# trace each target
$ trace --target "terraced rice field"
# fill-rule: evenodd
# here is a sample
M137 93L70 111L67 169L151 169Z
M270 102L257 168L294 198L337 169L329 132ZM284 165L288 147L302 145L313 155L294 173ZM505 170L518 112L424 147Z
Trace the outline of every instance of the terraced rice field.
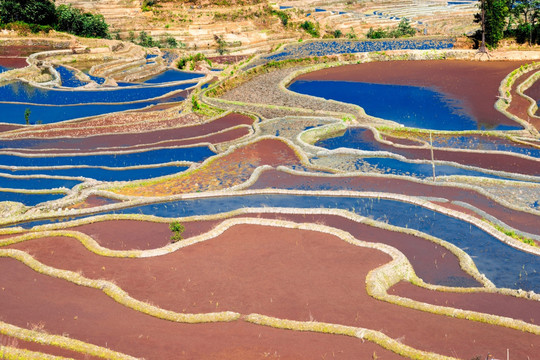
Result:
M127 70L120 55L115 66L97 63L87 74L47 54L39 55L54 64L48 86L27 80L30 69L0 86L0 305L0 358L53 359L483 359L490 354L497 359L535 359L540 351L540 124L535 114L538 89L534 59L476 61L474 53L423 42L427 49L386 49L384 54L367 52L373 44L351 51L351 44L320 41L306 47L290 45L280 53L257 56L235 74L195 74L154 68L164 57L139 53L135 68ZM170 225L179 222L185 230L173 241ZM123 85L139 69L147 75ZM90 114L83 109L92 106L100 111Z

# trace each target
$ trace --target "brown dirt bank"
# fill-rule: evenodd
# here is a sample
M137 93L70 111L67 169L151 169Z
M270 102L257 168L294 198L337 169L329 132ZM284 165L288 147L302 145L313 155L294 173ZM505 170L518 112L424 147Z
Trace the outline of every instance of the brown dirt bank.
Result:
M483 124L493 126L498 124L517 125L514 121L510 120L493 107L497 99L499 86L502 81L510 72L528 62L522 61L490 61L432 60L430 61L399 61L377 62L349 65L320 70L300 76L298 80L326 80L355 81L384 84L410 85L434 88L452 98L462 101L464 108Z
M433 291L415 286L407 282L402 281L387 291L390 295L396 295L431 304L493 314L521 320L533 324L538 324L540 317L540 302L536 301L499 294L477 293L458 293Z
M314 320L381 330L391 337L416 348L466 358L470 358L490 352L500 359L509 347L514 357L523 358L535 355L538 336L501 327L426 313L376 300L366 294L364 280L369 270L389 261L389 256L377 250L352 246L333 236L311 231L251 225L237 225L216 238L160 257L141 259L124 259L102 258L89 252L77 242L57 243L51 256L51 243L31 250L37 258L47 263L51 261L60 267L71 267L90 277L112 278L136 298L143 300L147 299L164 308L190 312L230 310L245 314L254 312L276 317L305 321ZM66 297L65 291L58 288L45 288L42 294L62 294ZM83 317L91 310L78 303L77 309ZM71 317L65 317L66 323L75 321ZM27 279L31 281L39 276L34 275ZM13 323L17 318L7 320Z
M309 190L316 190L322 187L326 189L335 190L375 191L402 194L412 196L439 197L453 201L465 202L482 210L511 226L524 231L540 235L540 231L537 225L540 218L536 215L507 208L485 196L474 191L460 188L456 186L441 186L419 183L402 179L394 179L385 177L365 176L341 176L323 177L294 175L273 169L262 172L260 178L249 188L253 189L276 188L291 188Z
M295 360L308 360L335 356L340 359L370 358L374 352L382 359L399 359L402 358L373 344L351 337L273 329L240 321L230 323L182 324L159 319L137 312L117 303L100 291L83 287L36 273L17 261L10 259L0 259L0 282L2 289L3 320L18 326L28 328L33 324L43 323L45 331L56 334L68 333L70 337L150 360L177 359L248 359L275 358Z
M196 143L205 142L217 143L231 140L235 138L246 134L247 130L234 129L231 133L213 134L217 132L223 131L235 126L242 125L252 125L254 121L250 117L243 115L233 113L207 123L196 125L179 127L153 131L143 131L139 133L96 135L95 136L52 139L50 138L38 140L33 140L30 145L25 141L20 139L8 140L3 141L4 147L9 148L36 149L59 149L87 151L99 148L132 147L145 147L145 144L150 144L160 142L169 142L176 145L188 145ZM203 137L201 138L191 139L194 137Z
M125 195L146 196L158 196L201 191L209 191L227 188L246 182L256 168L263 165L277 166L282 165L298 165L300 161L299 157L291 147L283 141L275 139L263 139L238 148L232 152L220 157L215 157L202 166L188 173L149 184L137 185L130 185L112 191Z

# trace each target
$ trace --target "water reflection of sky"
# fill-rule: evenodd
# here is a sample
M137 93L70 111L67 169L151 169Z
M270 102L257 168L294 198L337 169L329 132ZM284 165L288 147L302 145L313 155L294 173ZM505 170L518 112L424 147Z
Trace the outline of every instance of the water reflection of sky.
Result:
M174 91L182 90L194 85L195 83L182 84L154 87L124 88L117 88L94 90L81 90L77 91L37 88L22 82L14 82L0 87L0 96L1 102L11 102L35 104L46 104L59 106L64 105L70 105L100 103L121 103L138 101L156 98Z
M483 128L482 119L477 119L472 116L460 101L451 98L434 90L428 88L412 86L378 84L342 81L298 80L289 86L290 91L358 105L365 109L366 113L373 116L397 122L409 127L439 130L475 130ZM506 130L514 127L508 126L501 126L497 128Z
M163 98L158 98L171 92L183 90L194 85L194 83L158 87L118 88L107 90L60 90L36 88L21 82L0 86L0 122L14 124L25 124L25 111L30 109L29 124L47 124L67 120L142 108L164 102L183 101L184 97L180 95Z
M435 135L433 138L433 146L438 147L477 150L502 151L511 152L526 155L533 157L540 158L540 149L522 144L509 142L511 140L506 140L484 136L443 136ZM331 150L343 147L368 151L386 151L389 147L383 146L373 138L369 129L357 127L353 127L345 130L342 135L322 140L316 142L315 145Z
M122 167L156 164L179 161L183 161L200 162L215 154L206 146L164 149L142 151L133 153L93 155L91 154L79 154L75 156L67 154L58 154L41 157L27 157L4 154L0 154L0 165L4 166L16 166L20 167L33 166L62 166L85 165L99 166Z

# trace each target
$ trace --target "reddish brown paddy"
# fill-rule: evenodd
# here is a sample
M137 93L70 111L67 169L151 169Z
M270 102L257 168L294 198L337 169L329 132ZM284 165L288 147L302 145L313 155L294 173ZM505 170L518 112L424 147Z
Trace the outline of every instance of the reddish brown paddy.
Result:
M349 65L320 70L299 76L298 80L321 80L354 81L383 84L407 85L433 88L451 98L461 101L465 109L478 119L482 119L487 128L498 124L517 125L493 107L499 96L499 87L502 80L511 72L527 62L521 61L490 61L432 60L430 61L400 61L374 62L362 64Z
M106 134L81 137L35 138L31 140L17 138L3 141L4 147L16 149L20 152L39 149L45 151L49 149L56 149L50 151L55 153L79 151L83 152L97 149L111 151L128 149L132 150L157 146L163 147L168 146L186 146L203 143L219 143L234 140L249 134L249 130L254 120L247 116L233 113L206 123L187 126L183 126L151 131L142 131L138 133L107 134L107 126L103 127L101 131Z
M501 359L509 348L515 358L534 357L538 350L538 336L497 326L431 314L373 299L365 291L365 279L369 271L389 262L391 258L381 251L351 245L334 236L314 231L254 225L236 225L217 237L159 257L135 259L106 258L93 254L73 239L59 238L34 240L12 246L30 252L38 261L57 268L78 271L87 277L113 280L133 297L172 311L190 313L231 310L242 314L257 313L285 319L304 321L319 321L374 329L415 348L467 359L491 353ZM5 258L0 260L0 278L3 305L11 310L3 315L4 321L23 327L41 323L44 329L51 333L68 333L71 337L148 359L183 358L261 358L264 353L290 359L332 358L329 354L337 354L337 358L369 358L375 352L383 358L394 358L391 354L372 344L343 336L315 334L273 329L242 322L188 325L161 320L134 311L115 302L100 291L74 285L66 281L38 274L15 260ZM525 302L529 310L538 314L538 304Z
M264 139L242 146L229 153L225 153L206 162L199 168L176 177L172 177L152 183L135 186L128 186L113 190L114 192L125 195L148 196L160 196L184 193L219 190L232 187L247 181L257 167L265 165L276 166L282 165L289 166L300 164L300 160L293 148L283 141L276 139Z

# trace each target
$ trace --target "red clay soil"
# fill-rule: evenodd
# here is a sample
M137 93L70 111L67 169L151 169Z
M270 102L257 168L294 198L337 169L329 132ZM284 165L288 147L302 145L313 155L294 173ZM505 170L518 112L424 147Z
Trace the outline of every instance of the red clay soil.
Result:
M308 190L318 190L322 188L332 190L375 191L401 194L411 196L437 197L455 201L465 202L497 218L516 229L535 234L540 235L540 231L538 227L539 217L533 214L507 208L491 199L472 190L463 189L455 186L432 185L425 183L419 183L402 179L394 179L385 177L365 176L342 176L322 177L293 175L274 169L263 171L257 181L249 188L254 189L277 188L292 188Z
M9 68L23 68L29 65L26 61L26 58L22 57L0 57L0 66L3 66Z
M78 203L74 205L67 207L70 209L83 209L97 207L106 205L118 202L117 200L107 198L93 195L89 196L81 202Z
M259 217L273 219L283 219L300 223L322 223L348 232L357 237L361 237L366 241L388 244L400 250L410 261L417 275L428 283L461 286L481 286L477 282L460 268L459 259L443 247L421 238L404 234L391 232L354 222L342 217L329 215L302 215L271 213L268 214L238 215L242 217ZM153 249L165 246L170 242L171 232L166 224L147 221L123 220L111 220L78 226L68 229L82 232L90 236L102 246L113 250L142 249ZM208 220L210 221L181 222L186 227L182 237L187 238L207 232L219 224L220 220Z
M370 83L407 85L433 88L447 95L451 98L461 101L465 110L474 116L479 122L487 128L502 124L515 126L516 123L493 108L499 94L498 90L501 82L509 73L526 63L525 61L490 61L432 60L430 61L400 61L374 62L362 64L348 65L320 70L300 76L297 80L324 80L357 81Z
M95 148L112 148L110 149L125 147L142 148L146 147L150 144L160 142L160 146L173 145L184 146L204 142L217 143L231 140L245 135L249 132L246 128L236 129L229 129L233 127L240 125L252 125L254 120L248 116L233 113L207 123L196 125L179 127L154 131L142 132L134 134L130 133L124 134L113 134L90 136L82 138L74 137L68 139L62 138L53 139L49 138L40 140L34 139L29 146L28 141L19 139L9 140L4 140L2 145L6 148L39 149L66 149L66 151L78 150L83 151L97 150ZM218 134L213 134L228 129L229 131Z
M93 137L70 139L63 139L53 142L42 143L41 145L48 148L40 150L40 154L46 153L51 155L56 154L77 152L84 153L92 153L96 151L102 152L103 151L113 152L120 151L130 151L171 147L184 147L209 143L216 144L236 140L251 133L249 128L243 127L224 130L217 134L211 134L206 136L180 140L167 140L157 143L142 143L138 145L126 147L102 147L103 143ZM29 154L36 153L36 149L31 150L19 149L17 148L16 152L24 154L27 153ZM122 136L117 136L120 143L124 139L129 139L130 134L126 134ZM61 146L62 150L58 150L57 146Z
M9 131L17 129L23 128L24 126L8 124L0 124L0 133Z
M273 359L304 360L321 359L368 359L375 353L382 359L402 359L374 344L350 337L275 329L239 321L229 323L181 324L159 319L137 312L117 303L100 291L75 285L65 281L38 274L17 261L10 259L0 259L0 284L2 288L2 317L4 321L27 329L33 324L43 323L45 331L55 334L67 333L70 337L149 360L178 359L222 359L227 360L268 358ZM177 289L174 294L184 297Z
M540 100L540 85L538 81L536 81L531 87L524 92L524 94L530 97L536 101ZM540 130L540 118L535 117L531 118L527 115L523 118L529 120L537 130ZM530 105L530 104L527 100L527 109ZM535 115L538 115L538 111L537 111ZM531 75L531 72L526 75ZM514 96L514 94L511 95Z
M237 225L216 238L157 258L131 259L104 258L88 252L80 243L73 241L32 241L17 247L32 246L31 252L38 260L56 267L81 271L86 277L112 279L135 298L149 301L165 309L190 312L207 312L226 309L246 314L254 312L276 317L304 321L313 320L381 330L389 336L415 348L468 359L478 355L492 354L497 358L502 358L508 348L515 358L525 358L538 353L539 336L501 327L426 313L376 300L366 294L364 281L369 271L389 261L389 256L377 250L352 246L333 236L305 230L275 228L253 225ZM96 343L96 338L88 339L89 332L83 319L89 316L93 322L105 315L105 311L85 302L70 305L71 293L55 284L40 289L42 307L37 311L29 306L28 301L36 303L34 290L26 289L25 282L39 288L38 274L20 275L28 273L7 260L0 262L0 281L8 290L6 321L17 324L33 322L27 318L34 312L54 332L65 331L78 338L73 329L58 328L50 318L58 316L58 303L47 298L60 295L64 325L75 323L84 329L88 341ZM116 348L114 340L101 325L102 336L112 348ZM151 327L134 326L136 333L144 335ZM116 349L134 354L138 345L132 344L128 350ZM132 331L121 333L123 339L129 339ZM109 303L107 310L118 310ZM203 351L211 350L209 344Z
M287 166L298 165L300 161L294 150L281 140L273 139L264 139L241 147L226 155L214 158L203 166L180 176L170 178L151 184L145 184L138 186L132 185L112 190L118 194L141 196L157 196L217 190L229 188L247 181L257 167L264 165L276 166L281 165Z
M191 113L185 115L175 116L158 111L152 112L129 111L120 113L110 114L79 120L34 126L27 127L16 132L2 134L2 138L28 138L32 137L39 138L82 137L114 133L136 133L145 132L203 123L204 121L203 117L197 114Z
M370 242L387 244L401 251L407 258L413 267L416 274L426 282L433 284L464 287L471 286L482 286L468 274L462 270L459 264L459 259L445 248L434 243L415 236L388 231L355 222L339 216L329 215L273 214L258 214L249 216L276 219L283 219L300 223L319 223L346 231L359 239Z
M401 281L388 290L388 294L396 295L431 304L456 308L480 312L485 312L489 308L489 313L510 318L522 320L529 323L538 325L540 321L540 302L536 301L499 294L477 293L465 293L443 292L433 291L415 286L407 282Z
M103 221L69 228L69 230L79 231L90 236L102 246L114 250L122 250L139 249L143 250L159 248L169 244L172 233L168 223L156 223L148 221L124 220L114 220L110 221ZM182 235L185 239L191 237L207 232L217 225L219 220L212 221L182 222L185 227L185 230Z
M478 167L490 170L501 171L527 175L540 176L540 160L528 159L506 153L487 153L441 149L433 148L434 160L449 161L465 165ZM381 143L377 143L380 150L399 154L409 159L431 160L431 150L427 148L418 149L397 147ZM369 130L364 133L364 139L372 142L376 142L374 134Z
M532 71L524 74L517 78L511 90L510 89L511 97L511 101L507 111L517 116L522 119L527 120L529 116L528 115L527 110L531 104L528 100L517 94L516 89L521 83L531 76L534 71Z
M41 52L45 51L54 50L54 47L47 45L10 45L6 46L4 45L0 47L0 56L19 57L25 57L37 52Z

